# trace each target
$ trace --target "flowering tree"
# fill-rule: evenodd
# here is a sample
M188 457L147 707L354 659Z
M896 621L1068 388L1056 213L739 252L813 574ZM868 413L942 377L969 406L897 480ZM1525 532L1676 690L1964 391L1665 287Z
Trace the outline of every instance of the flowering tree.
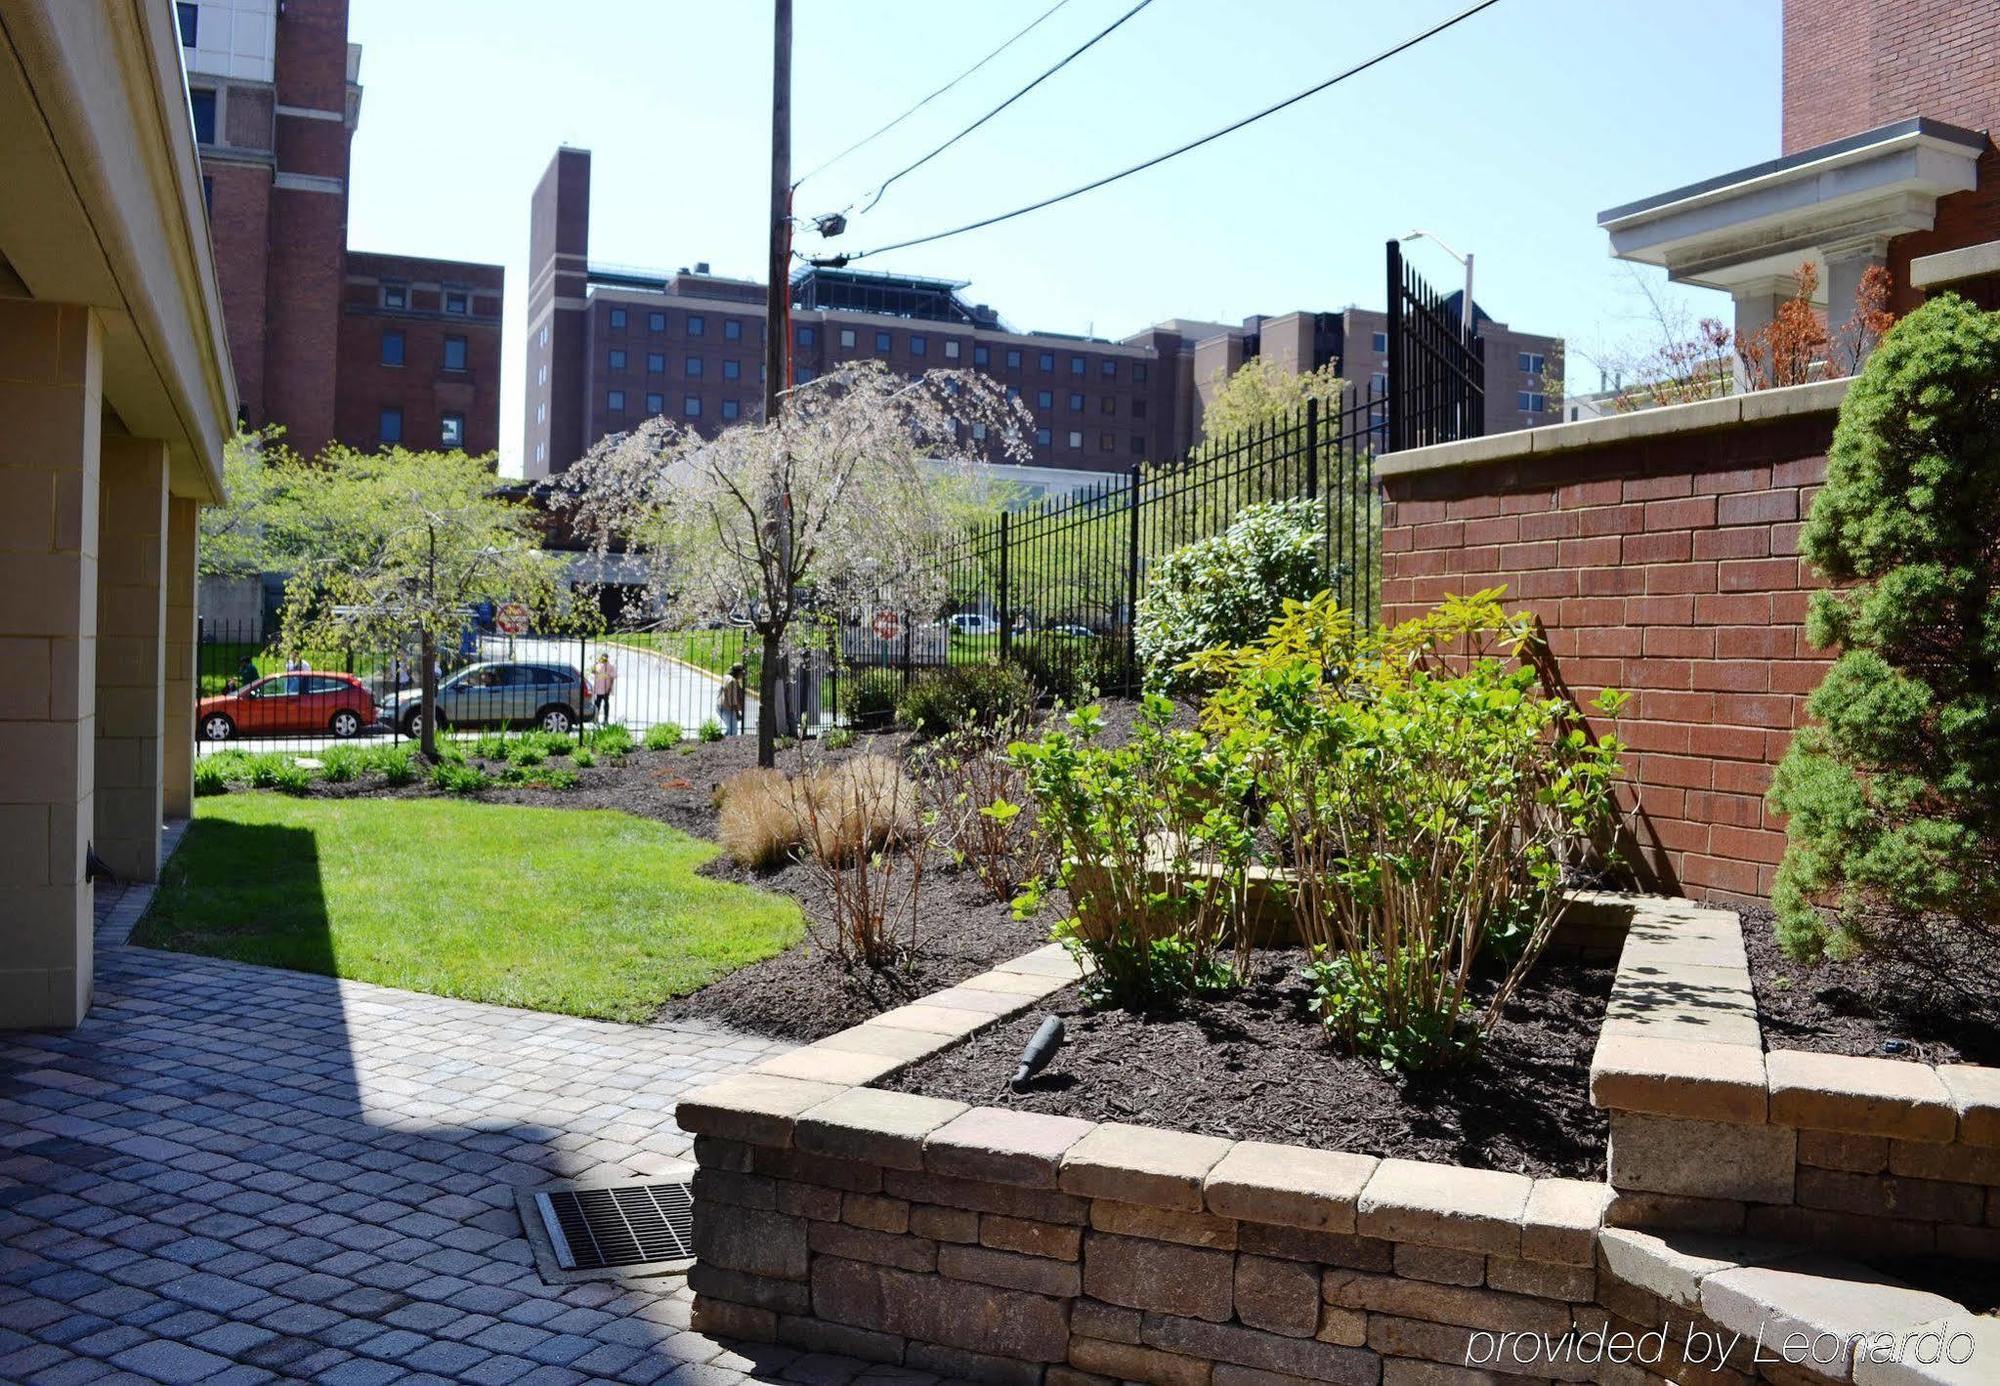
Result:
M224 479L229 503L199 511L198 566L202 577L242 578L289 568L299 548L297 529L300 518L297 491L299 482L312 476L282 441L283 428L275 424L257 432L239 432L224 445Z
M802 607L802 588L837 610L890 595L904 609L932 609L942 600L943 576L934 559L955 528L938 473L967 473L985 451L980 436L1009 456L1025 457L1026 409L991 379L971 372L934 372L910 381L871 361L851 363L790 391L776 421L739 424L708 440L663 417L603 440L566 473L559 499L601 554L617 546L644 556L647 594L681 620L745 612L763 647L758 728L760 766L774 764L779 657Z

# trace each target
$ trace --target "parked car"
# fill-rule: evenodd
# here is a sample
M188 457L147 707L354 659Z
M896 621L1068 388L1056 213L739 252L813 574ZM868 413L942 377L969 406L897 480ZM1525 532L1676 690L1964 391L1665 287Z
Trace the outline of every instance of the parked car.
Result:
M952 616L949 621L950 628L954 634L969 636L983 636L999 633L1000 626L997 619L984 613L962 612Z
M573 665L535 662L482 662L465 667L440 682L437 695L440 726L472 726L506 724L519 727L532 726L558 734L568 734L580 720L589 720L591 703L582 673ZM384 710L384 719L412 737L421 733L422 703L421 688L408 688L394 695Z
M1060 624L1049 627L1048 633L1068 637L1087 640L1096 638L1096 633L1087 626L1076 624Z
M378 720L377 701L359 678L341 673L311 671L276 674L251 682L234 692L202 699L197 704L196 729L203 740L223 741L240 736L329 733L340 738L352 737Z

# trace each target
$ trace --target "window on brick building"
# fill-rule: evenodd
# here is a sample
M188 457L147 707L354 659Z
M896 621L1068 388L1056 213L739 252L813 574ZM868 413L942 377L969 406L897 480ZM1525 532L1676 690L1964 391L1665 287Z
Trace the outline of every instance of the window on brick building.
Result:
M971 438L978 442L985 442L987 435L987 426L983 423L972 423L970 432Z
M725 359L722 364L722 375L725 380L735 380L740 378L741 372L741 366L739 361L731 359Z
M382 306L386 309L401 310L408 306L408 290L406 285L398 284L384 284L381 289Z
M626 352L621 349L612 349L609 353L609 369L622 371L626 368L627 362Z
M740 320L731 318L724 320L724 337L726 341L737 341L742 339L742 324Z
M1369 386L1371 391L1378 394L1386 392L1387 386L1387 374L1382 372L1377 372L1370 375Z
M920 357L927 355L927 337L917 334L912 334L909 340L909 350L911 355Z
M1540 392L1521 391L1517 395L1517 407L1521 412L1530 413L1541 413L1545 411L1546 405L1546 395Z
M948 339L944 344L943 350L945 358L951 360L958 360L961 356L961 343L955 339Z
M1071 356L1069 361L1070 367L1070 373L1074 376L1083 376L1087 370L1085 358L1078 356Z
M686 321L686 332L690 337L705 335L705 317L690 314Z
M463 371L468 369L468 348L467 339L462 336L446 336L443 341L443 369L454 371Z
M839 334L839 346L844 349L853 349L857 343L857 336L855 330L850 328L842 328Z
M659 393L648 393L645 397L645 411L649 417L662 415L664 411L664 396Z
M990 365L990 351L987 346L976 344L974 348L974 362L976 366L984 367Z
M612 390L607 392L607 408L612 412L623 412L625 408L625 393L621 390Z
M656 333L665 332L667 327L666 314L662 312L649 312L648 317L648 330Z
M1083 435L1081 431L1071 430L1067 436L1067 444L1070 449L1079 450L1083 447Z
M399 329L386 329L381 333L379 361L381 365L401 367L405 362L405 333Z
M1518 356L1518 366L1521 373L1538 376L1544 373L1545 363L1545 356L1540 353L1520 352Z
M734 421L740 417L740 402L734 399L727 399L721 402L721 417L725 420Z
M1135 434L1130 437L1130 451L1134 456L1143 457L1145 453L1145 443L1142 435Z
M1038 428L1035 432L1035 441L1037 446L1046 447L1050 446L1052 442L1052 434L1049 428Z
M1022 363L1022 353L1017 349L1008 349L1005 358L1006 367L1011 370L1019 370Z
M1100 451L1107 453L1115 451L1115 434L1108 432L1100 433Z
M195 137L199 144L211 145L216 144L218 100L216 91L207 89L192 89L190 93L190 106Z
M816 335L814 327L810 325L799 325L796 333L797 345L801 347L810 347L816 344Z
M1107 358L1101 362L1101 375L1106 378L1115 378L1117 373L1117 364L1115 360Z
M1146 417L1146 401L1142 399L1131 400L1130 413L1134 419L1142 419Z
M180 41L183 47L196 47L198 42L199 9L194 0L177 0L176 11Z
M701 378L703 374L703 358L696 355L691 355L686 358L685 365L685 373L688 378Z
M469 295L463 291L448 291L443 294L443 306L446 314L465 315L469 312Z
M379 410L378 425L378 433L379 441L384 444L400 444L403 436L403 410L395 407L386 407Z
M1054 353L1044 352L1039 354L1038 361L1039 370L1043 373L1053 373L1054 367Z
M1371 334L1371 349L1378 353L1386 353L1388 349L1388 335L1386 331L1376 331Z
M815 372L807 368L795 368L793 372L793 384L798 385L803 385L815 379Z
M1005 387L1005 391L1006 397L1010 400L1017 400L1021 398L1021 393L1019 387L1011 384Z
M1132 377L1134 384L1143 384L1147 382L1148 376L1148 369L1146 363L1134 363Z
M1067 399L1068 409L1072 412L1081 412L1084 407L1084 396L1079 392L1069 392Z
M646 368L649 373L657 374L664 373L666 366L666 358L664 353L658 352L647 353L646 362Z
M1048 409L1053 408L1053 391L1043 390L1038 392L1036 403L1039 408Z
M609 326L614 329L624 329L627 324L627 311L621 307L614 307L609 310Z
M874 351L881 354L889 353L892 349L892 338L890 333L885 331L877 331L874 338Z
M442 414L440 432L440 445L447 448L463 448L465 441L465 414L456 412Z
M1100 402L1100 413L1107 415L1115 415L1117 411L1115 396L1102 396Z
M684 397L683 410L684 416L688 418L698 418L701 414L701 399L697 396L690 395Z

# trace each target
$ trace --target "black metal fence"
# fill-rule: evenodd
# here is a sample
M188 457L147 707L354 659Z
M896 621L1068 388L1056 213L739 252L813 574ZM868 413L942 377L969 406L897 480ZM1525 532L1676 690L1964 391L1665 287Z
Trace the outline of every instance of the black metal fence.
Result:
M1387 243L1388 382L1389 398L1386 450L1399 450L1483 435L1485 405L1484 340L1477 335L1476 307L1459 294L1456 301L1432 288L1404 262L1398 241Z

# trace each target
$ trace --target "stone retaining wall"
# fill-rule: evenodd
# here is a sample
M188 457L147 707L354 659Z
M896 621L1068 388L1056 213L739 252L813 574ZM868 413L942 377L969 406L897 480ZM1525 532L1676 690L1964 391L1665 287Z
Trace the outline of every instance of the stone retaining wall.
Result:
M1737 1233L1804 1246L1882 1256L1938 1254L1986 1260L2000 1258L2000 1069L1764 1049L1737 916L1661 898L1644 902L1628 933L1607 1020L1593 1061L1592 1101L1611 1112L1610 1182L1617 1195L1608 1219L1617 1225Z

